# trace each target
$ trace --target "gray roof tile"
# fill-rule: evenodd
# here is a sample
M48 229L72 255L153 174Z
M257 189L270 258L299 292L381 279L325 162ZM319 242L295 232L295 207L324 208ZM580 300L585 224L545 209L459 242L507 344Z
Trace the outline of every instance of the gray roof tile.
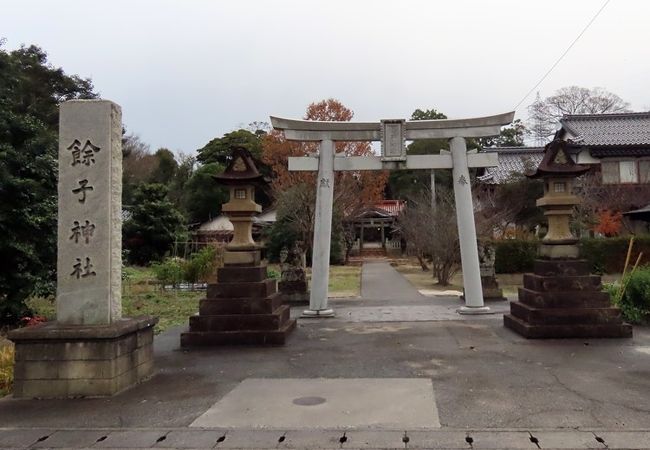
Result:
M585 146L628 145L650 145L650 111L640 113L597 114L581 115L565 115L560 121L564 129L568 131L575 136L572 141Z
M493 153L498 153L499 163L498 167L491 167L486 169L484 174L477 178L484 183L491 184L500 184L508 181L517 176L533 170L540 164L544 154L544 147L500 147L498 148L487 148L482 150L482 152Z

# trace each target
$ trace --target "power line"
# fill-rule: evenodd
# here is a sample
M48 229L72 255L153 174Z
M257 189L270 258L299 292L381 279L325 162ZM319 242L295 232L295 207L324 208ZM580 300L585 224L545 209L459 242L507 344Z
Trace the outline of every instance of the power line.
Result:
M555 62L551 67L543 76L526 94L519 102L514 108L515 111L526 99L546 78L555 68L562 60L571 49L583 35L596 19L604 9L611 0L606 0L601 7L587 24L579 34L572 42Z

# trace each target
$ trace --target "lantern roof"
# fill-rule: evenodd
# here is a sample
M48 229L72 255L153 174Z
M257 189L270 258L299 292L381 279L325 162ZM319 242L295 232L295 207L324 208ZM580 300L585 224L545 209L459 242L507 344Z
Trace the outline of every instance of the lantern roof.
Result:
M232 157L230 162L222 174L212 175L218 183L228 185L242 185L256 183L262 180L263 176L256 167L254 160L251 154L246 148L239 146L232 146L231 151Z
M551 176L557 176L576 177L585 173L590 169L589 166L577 164L566 149L567 142L560 139L555 139L544 147L544 155L539 165L534 172L525 174L530 178L539 178Z

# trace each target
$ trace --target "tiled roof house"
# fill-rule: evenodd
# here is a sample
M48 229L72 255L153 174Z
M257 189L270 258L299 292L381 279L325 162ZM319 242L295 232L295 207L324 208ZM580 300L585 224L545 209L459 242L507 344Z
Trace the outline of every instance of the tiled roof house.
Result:
M603 184L641 184L650 183L650 112L633 113L600 114L578 115L566 115L560 120L561 128L554 137L566 140L577 154L577 163L582 164L600 164L600 170Z

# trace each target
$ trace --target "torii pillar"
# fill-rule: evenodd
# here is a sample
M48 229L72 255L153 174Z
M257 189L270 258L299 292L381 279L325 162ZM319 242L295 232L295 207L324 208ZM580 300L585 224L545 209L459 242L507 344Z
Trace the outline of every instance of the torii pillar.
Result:
M334 171L388 170L411 169L452 169L466 304L457 311L461 314L490 314L490 309L484 306L481 286L479 262L469 172L468 167L492 167L498 165L498 156L494 154L467 153L465 138L485 137L498 135L502 126L512 123L514 112L480 118L409 121L401 119L376 122L336 122L299 120L271 117L273 128L284 131L287 140L319 142L319 156L289 157L289 171L318 171L316 207L312 263L312 282L309 309L303 312L303 317L332 317L334 312L328 305L328 288L334 181ZM381 141L381 156L340 157L335 154L335 141ZM450 152L442 152L438 155L406 155L406 140L437 139L450 139Z

